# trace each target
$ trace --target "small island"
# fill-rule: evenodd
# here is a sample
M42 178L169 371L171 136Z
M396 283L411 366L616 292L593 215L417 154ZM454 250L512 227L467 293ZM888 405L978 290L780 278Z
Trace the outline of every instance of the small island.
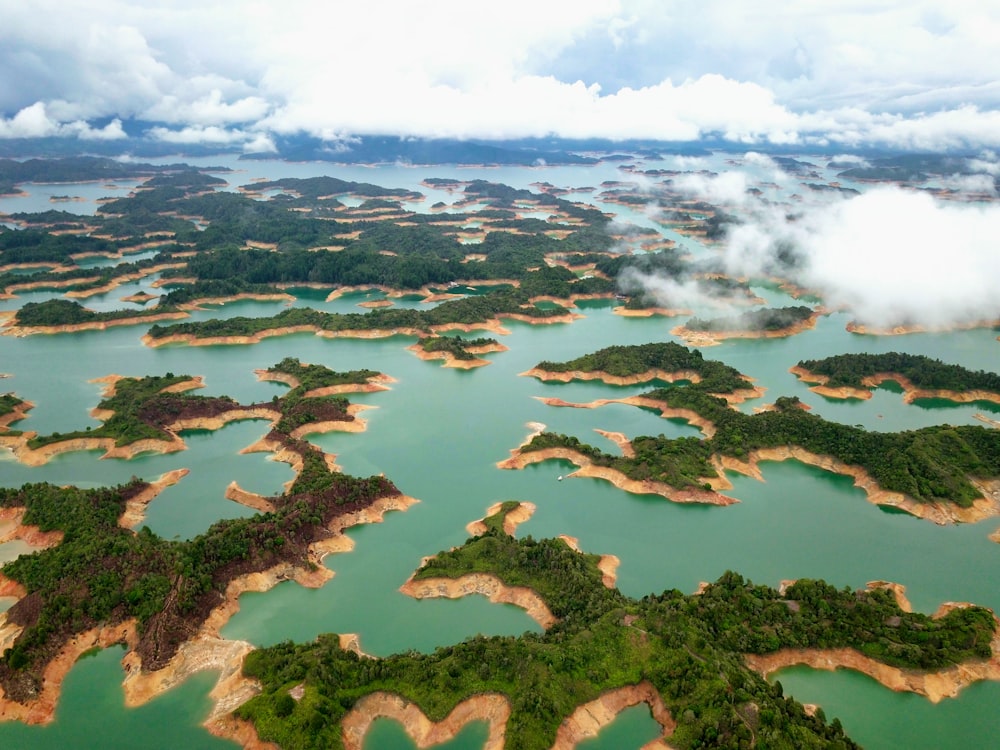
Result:
M423 360L444 360L443 366L462 369L472 369L490 364L489 360L483 359L478 355L506 351L506 347L493 338L464 339L460 336L429 336L407 348Z
M622 346L613 346L564 362L543 361L522 375L535 377L543 381L599 380L612 385L631 385L658 380L671 383L690 382L690 387L702 392L715 394L733 403L761 396L763 392L735 369L718 361L704 359L700 351L688 348L672 342Z
M802 305L779 308L768 308L744 312L736 316L707 319L693 317L683 324L671 330L671 334L679 337L689 345L696 346L710 346L730 338L774 338L791 336L814 327L818 318L824 312Z
M806 383L813 383L809 389L828 398L870 399L874 388L888 381L897 382L903 389L905 403L927 398L939 398L961 403L981 401L1000 403L1000 375L984 371L972 371L958 365L946 364L940 360L924 356L895 352L881 354L842 354L818 360L803 360L789 370Z

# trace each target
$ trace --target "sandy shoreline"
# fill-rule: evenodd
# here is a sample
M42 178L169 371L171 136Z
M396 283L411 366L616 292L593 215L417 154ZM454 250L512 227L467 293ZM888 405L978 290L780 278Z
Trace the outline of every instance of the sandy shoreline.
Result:
M113 327L144 324L167 320L177 320L189 317L187 312L180 311L158 313L108 320L83 322L74 324L67 324L52 326L25 326L6 324L0 335L16 336L39 335L50 335L95 330L104 330Z
M74 636L44 670L42 695L27 705L6 699L0 688L0 721L15 719L30 724L46 724L53 720L63 680L81 655L93 647L104 648L123 642L129 649L121 661L127 673L123 682L126 706L141 705L179 684L192 674L206 670L219 671L220 675L210 695L216 703L206 723L212 732L244 743L244 747L269 747L257 739L252 727L227 716L232 710L259 692L259 686L241 675L242 660L254 646L242 641L227 641L218 632L239 609L239 595L251 591L267 591L281 581L293 580L306 587L318 587L331 578L333 573L320 564L327 553L349 550L352 545L342 531L357 524L381 522L388 511L404 510L417 501L404 495L382 497L366 509L334 518L328 526L330 537L309 546L309 562L317 568L311 570L286 562L264 571L245 575L231 581L227 587L223 602L210 613L194 637L185 642L166 666L153 672L144 671L135 649L138 641L134 620L87 631ZM5 614L0 614L0 651L8 647L20 632L20 628L6 624ZM26 593L23 588L0 575L0 595L23 597Z
M503 525L504 532L510 536L514 536L519 525L529 520L538 507L534 503L526 502L520 502L518 507L506 514ZM486 514L483 518L468 523L465 530L472 536L479 536L486 532L485 519L500 512L503 502L496 502L487 509Z
M491 364L490 360L477 358L471 359L459 359L451 351L425 351L419 342L405 348L412 352L420 359L425 361L444 360L443 367L462 369L473 369ZM504 352L510 350L505 345L498 343L465 348L468 353L475 355Z
M882 489L864 469L844 463L832 457L813 454L796 446L753 450L745 461L726 456L717 457L722 467L764 481L759 466L760 461L781 461L793 459L834 473L853 477L855 486L865 490L868 501L876 505L896 508L916 517L932 521L939 525L958 523L973 523L1000 515L1000 482L976 484L984 496L974 501L971 507L963 508L953 504L921 503L903 494Z
M506 743L506 727L511 711L508 699L503 694L487 693L471 697L461 702L440 722L431 722L417 705L398 695L384 692L371 693L359 700L345 718L343 724L343 742L346 750L360 750L366 733L376 718L391 718L402 724L407 733L418 748L424 749L453 739L466 724L473 721L486 721L490 727L484 750L503 750ZM561 723L552 750L570 750L583 740L595 737L603 727L611 723L623 709L643 703L649 704L654 718L663 729L662 738L644 747L666 749L671 747L663 741L674 731L676 724L655 688L648 681L607 691L597 698L580 706Z
M75 437L48 444L35 449L29 447L28 443L37 433L26 432L19 436L0 436L0 444L10 448L17 459L26 466L41 466L61 453L96 450L103 450L102 459L118 458L128 460L144 452L164 454L186 450L188 445L176 433L180 431L197 429L217 430L230 422L251 419L261 419L273 422L280 418L280 413L272 409L239 407L213 417L202 417L179 420L163 428L172 439L142 439L124 446L117 446L114 437ZM104 412L97 410L103 416Z
M650 480L632 480L619 471L606 467L595 466L585 455L567 448L557 447L523 453L520 447L511 451L511 457L496 464L499 469L522 469L529 465L552 459L561 459L569 461L579 467L567 477L585 477L602 479L608 481L620 489L635 494L654 494L676 503L697 503L723 506L735 504L738 500L719 493L713 490L697 489L677 489L667 484ZM705 483L711 483L711 479L705 478Z
M828 387L829 377L814 373L797 365L788 370L804 382L817 384L809 386L810 390L828 398L841 399L872 399L872 390L889 381L898 383L903 390L903 402L909 404L919 399L928 399L935 398L947 400L957 403L970 403L982 401L1000 404L1000 393L981 390L957 391L942 389L923 389L918 387L902 374L889 372L881 372L861 379L862 388L848 386Z
M361 698L344 718L342 728L342 736L345 750L361 750L365 736L375 719L386 717L400 722L420 750L452 740L464 726L473 721L486 721L489 725L489 735L483 750L504 750L506 738L506 726L510 713L509 701L505 696L493 693L476 695L461 702L440 722L431 722L417 705L397 695L384 692L375 692Z
M765 677L781 669L792 666L805 665L815 669L833 670L845 668L865 674L891 690L898 692L912 692L926 697L933 703L957 696L963 688L973 683L984 680L1000 681L1000 628L991 639L992 657L970 661L932 672L892 667L872 659L851 648L825 649L786 649L767 655L745 655L744 660L748 667ZM932 617L937 618L956 608L970 605L955 603L944 603Z
M1000 325L1000 320L979 320L965 323L957 323L946 326L928 326L917 324L883 327L868 325L854 321L849 322L845 327L848 332L860 335L881 336L890 336L932 332L936 333L984 328L994 328Z
M681 338L687 346L701 348L717 345L727 339L746 339L783 338L792 336L814 328L820 316L827 313L823 310L816 310L810 317L789 326L780 329L766 330L740 330L700 331L688 329L683 325L677 326L670 331L671 335Z
M484 595L492 603L512 604L522 609L544 629L550 628L557 620L541 597L532 589L519 586L508 586L494 575L481 573L471 573L455 578L440 577L424 579L417 581L411 576L400 588L400 592L416 599L435 598L448 598L455 599L474 594Z
M642 384L655 380L673 383L680 381L701 382L700 374L690 370L681 370L669 372L654 368L638 374L627 376L616 376L600 371L587 372L576 370L571 371L555 372L542 369L536 367L523 372L520 376L536 378L544 382L552 381L566 383L576 380L598 380L610 385L627 386ZM763 396L766 389L753 385L750 380L745 380L747 386L731 393L711 394L724 399L730 404L736 404ZM590 402L597 405L609 403L633 403L636 399L607 399ZM657 404L657 408L663 408L663 404L646 399L646 403L641 405ZM563 401L559 405L571 405ZM552 398L553 403L561 400ZM584 408L593 408L584 405L580 405Z

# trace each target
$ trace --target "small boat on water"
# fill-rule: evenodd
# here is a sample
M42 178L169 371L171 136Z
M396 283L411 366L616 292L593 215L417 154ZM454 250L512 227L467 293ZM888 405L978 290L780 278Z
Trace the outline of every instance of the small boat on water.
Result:
M557 481L563 481L564 478L563 475L559 475L557 479Z

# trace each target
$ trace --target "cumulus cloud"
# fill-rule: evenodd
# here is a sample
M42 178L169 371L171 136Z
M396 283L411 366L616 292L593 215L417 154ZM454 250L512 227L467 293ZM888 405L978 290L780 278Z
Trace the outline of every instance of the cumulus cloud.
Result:
M8 119L0 118L0 138L38 138L54 136L74 136L86 140L113 140L126 137L121 121L116 118L101 128L95 128L83 120L62 123L51 117L44 102L37 102L22 109L14 116Z
M750 221L732 231L727 241L726 262L731 272L745 276L777 272L819 292L828 305L847 307L861 322L885 326L910 323L934 326L998 318L1000 309L994 282L1000 277L1000 257L995 250L995 238L1000 232L1000 206L942 203L928 194L881 186L851 199L842 199L809 208L790 220L780 212L759 211Z
M316 0L298 0L290 10L274 3L98 0L87 3L0 0L5 29L0 61L6 77L0 91L0 137L59 130L69 122L133 118L214 139L217 128L325 135L367 133L467 137L561 136L691 140L710 134L746 144L873 144L928 149L1000 147L1000 85L984 60L995 59L1000 48L1000 7L979 1L886 0L878 3L786 2L777 18L734 0L563 0L464 5L377 0L345 6ZM30 120L35 103L43 103L47 120Z

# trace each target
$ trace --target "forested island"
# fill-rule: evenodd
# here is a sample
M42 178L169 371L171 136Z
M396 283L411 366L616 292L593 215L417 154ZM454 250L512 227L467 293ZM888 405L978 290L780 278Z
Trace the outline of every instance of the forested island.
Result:
M551 616L540 634L470 638L427 654L410 651L375 660L334 635L257 650L219 636L241 593L289 579L317 587L329 577L322 555L350 547L342 529L414 503L383 475L352 478L306 437L326 430L364 430L361 409L343 394L383 390L392 378L367 368L341 372L289 356L255 374L288 387L250 404L191 392L202 383L189 375L109 376L89 428L41 435L8 429L33 406L12 393L0 396L0 442L25 463L42 463L60 452L101 449L111 458L184 449L183 429L215 429L232 420L257 419L270 426L246 452L265 451L294 468L283 494L262 498L231 483L225 495L258 511L252 518L221 521L189 541L169 541L141 525L146 504L186 469L149 483L136 478L116 487L85 489L38 482L0 490L3 532L34 548L0 570L0 593L19 599L0 619L0 716L33 722L51 719L62 678L82 651L124 642L126 683L148 679L150 695L178 683L195 669L220 669L234 681L210 726L218 734L293 747L360 747L372 719L387 714L408 723L419 713L453 726L479 718L504 747L571 746L623 707L647 702L670 747L856 747L836 721L806 709L762 677L788 663L833 662L938 699L977 679L1000 679L997 622L988 609L956 604L932 616L911 613L884 587L855 591L805 579L772 590L729 572L694 595L671 590L637 599L615 590L593 556L563 539L516 539L504 523L521 507L510 500L483 521L483 535L422 562L403 592L518 590L538 600ZM691 315L677 299L646 291L648 277L664 277L707 303L762 304L748 281L727 277L718 259L697 258L653 228L622 227L611 214L562 196L600 189L603 201L652 211L653 221L711 245L739 218L681 192L669 179L646 191L637 181L571 190L542 182L523 189L485 180L428 177L421 183L457 202L421 208L422 192L328 177L260 179L228 192L218 169L93 162L74 164L0 163L0 194L26 179L133 179L145 182L130 196L103 200L94 217L55 211L4 216L0 231L0 289L6 299L41 290L65 295L10 311L5 332L24 336L156 323L142 339L146 345L248 343L304 330L328 337L406 336L414 354L464 368L490 363L479 355L506 350L495 338L441 334L476 331L507 335L502 322L569 323L577 300L617 298L624 314ZM791 397L750 416L731 407L765 392L735 368L669 342L607 348L562 362L542 361L526 373L543 381L599 380L619 387L651 382L646 393L579 404L544 398L557 407L629 403L702 428L702 439L600 433L620 447L616 454L540 427L506 465L561 457L631 492L658 492L679 501L730 503L727 469L760 477L760 461L796 459L853 476L872 501L942 522L975 520L1000 513L1000 433L982 427L941 425L900 432L874 432L825 420ZM824 395L861 397L886 379L901 383L907 398L1000 401L1000 376L892 352L801 361L792 371ZM289 301L306 286L321 296L368 290L424 306L345 313L290 306L274 315L177 323L199 305L242 299ZM814 324L820 310L800 305L708 319L692 316L682 328L692 334L787 335ZM96 312L77 302L139 280L150 286L132 300L149 306ZM391 140L352 143L346 161L418 147ZM778 157L784 168L811 179L811 163ZM879 166L903 180L905 170L931 168L904 161ZM463 155L489 157L491 146L450 144ZM140 351L142 357L200 356L203 352ZM592 157L553 153L566 163L593 164ZM529 149L494 160L517 162L543 150ZM39 342L4 340L23 353ZM330 344L331 361L354 343ZM646 182L681 173L649 170Z
M217 522L203 534L187 542L167 542L144 528L137 533L120 525L131 503L147 503L159 489L137 479L118 487L89 490L38 483L0 491L0 507L25 509L20 522L46 532L61 532L61 540L54 546L4 565L2 576L22 587L17 601L3 619L19 629L0 659L0 684L5 700L27 705L53 686L44 686L42 676L51 660L76 636L97 627L107 630L121 624L126 634L146 671L163 668L187 639L192 638L226 597L237 595L227 588L241 577L285 565L295 576L315 572L321 552L314 546L340 533L341 528L382 502L385 508L404 507L408 502L388 479L381 476L359 479L336 471L327 455L300 437L331 424L348 425L356 419L345 397L309 395L316 386L345 385L363 389L379 374L364 370L342 373L290 359L277 364L274 371L302 375L302 382L263 408L243 407L227 397L201 397L177 391L198 383L186 375L110 380L114 391L99 407L106 417L103 427L79 433L32 439L41 446L100 434L124 446L143 440L174 441L178 424L209 424L212 417L261 418L270 413L274 423L260 444L294 466L297 475L283 495L256 499L255 507L266 511L249 518Z
M816 383L811 389L821 394L837 397L869 398L872 389L887 381L894 381L904 388L906 401L937 397L963 402L978 400L1000 402L1000 375L982 370L974 371L930 357L897 352L890 352L882 354L841 354L818 360L803 360L790 370L805 382Z
M790 336L813 327L820 313L806 306L779 307L747 311L735 316L706 319L691 317L684 324L673 329L671 333L691 342L696 342L700 345L709 345L725 338L754 338Z
M904 611L883 587L865 591L839 590L820 581L798 581L780 592L729 573L694 596L674 590L636 600L604 586L595 555L580 554L561 539L516 539L503 531L503 510L486 520L484 534L428 560L413 576L417 582L487 574L509 587L527 587L542 598L557 621L542 634L517 637L477 637L426 655L408 654L373 660L342 649L336 636L323 636L311 645L284 643L249 654L243 672L261 683L263 692L235 711L237 716L252 722L260 737L287 747L360 747L355 725L367 726L376 711L398 716L398 709L411 702L432 721L439 722L464 701L466 721L488 717L495 746L542 749L578 740L567 720L579 706L613 695L618 708L647 701L671 747L855 747L836 719L828 725L822 712L810 716L798 702L784 697L780 683L769 684L745 664L743 655L775 653L785 649L850 649L878 663L903 669L940 670L962 662L989 659L996 623L989 610L966 606L934 618Z
M633 455L612 456L567 435L539 434L515 451L515 458L539 451L568 451L590 465L612 469L633 482L653 482L676 490L708 489L725 484L718 462L733 459L730 469L750 461L761 451L782 451L832 459L842 467L860 469L878 490L898 494L919 504L952 505L967 510L986 495L982 483L1000 479L1000 438L997 431L977 426L941 425L895 433L881 433L825 420L804 410L797 398L780 397L772 409L751 416L732 409L726 399L749 385L734 368L703 358L700 352L671 343L609 347L567 362L541 362L528 373L544 379L600 378L609 382L630 383L647 381L655 377L671 380L682 378L691 382L654 390L623 401L661 409L665 416L678 416L695 422L709 435L705 439L637 436L631 440ZM984 385L995 381L996 375L963 371L922 358L906 359L894 354L868 361L863 354L859 360L875 370L893 363L927 367L924 383ZM832 373L855 362L853 354L844 359L833 358L824 365L804 361L800 367L828 367ZM568 405L558 400L548 401L556 405Z
M241 317L152 327L143 339L152 346L175 342L201 343L206 342L251 343L265 336L304 331L310 331L325 335L354 335L358 332L371 332L383 335L402 333L413 335L428 335L436 331L482 327L505 318L525 320L529 322L567 322L573 318L569 310L557 306L543 308L532 305L526 293L515 289L447 301L429 310L399 309L376 309L366 313L328 313L308 308L290 308L270 317Z
M722 459L726 467L752 473L755 454L774 451L776 457L830 457L835 463L831 470L849 473L851 468L860 469L874 482L874 490L896 493L917 503L972 509L976 501L985 497L981 482L1000 479L1000 434L995 430L977 426L940 425L894 433L882 433L829 421L803 410L797 398L779 397L773 408L750 416L734 410L722 399L690 387L674 387L650 391L639 397L645 402L662 404L665 409L691 412L712 426L710 438L633 437L634 456L609 455L570 436L541 433L516 451L520 455L560 448L573 452L589 463L610 468L637 482L649 480L678 489L705 488L722 479L714 458ZM987 500L983 513L996 515L995 501Z
M479 355L487 353L505 351L506 347L500 344L495 338L483 337L472 339L465 339L460 336L430 336L421 339L418 343L409 348L413 351L422 359L444 359L446 367L455 367L466 369L489 364L489 360L482 359Z
M615 384L630 384L657 380L690 382L689 388L738 400L759 396L760 392L736 369L715 360L706 360L700 351L670 342L613 346L563 362L543 361L524 374L547 380L598 379Z

